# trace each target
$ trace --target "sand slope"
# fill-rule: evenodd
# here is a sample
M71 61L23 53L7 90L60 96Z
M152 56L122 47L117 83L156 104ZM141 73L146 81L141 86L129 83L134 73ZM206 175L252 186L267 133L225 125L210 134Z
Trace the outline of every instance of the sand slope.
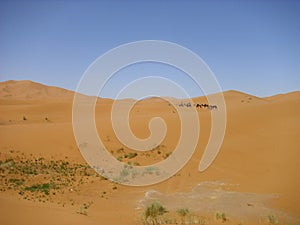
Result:
M0 217L0 224L18 224L22 221L28 221L24 224L40 224L42 219L48 222L42 224L134 224L136 220L136 208L146 192L152 189L165 193L189 192L200 183L206 181L221 181L231 185L227 188L232 191L247 192L263 194L274 194L278 198L270 200L268 204L277 209L292 216L300 218L300 172L300 139L300 92L295 92L264 98L260 98L236 91L224 92L227 110L227 128L224 141L220 152L213 164L203 173L198 172L198 165L208 140L210 127L210 110L199 110L199 117L201 125L201 134L197 148L190 162L175 176L165 182L149 187L132 188L119 186L117 191L112 191L112 185L109 181L102 182L100 186L93 184L83 186L78 202L93 199L95 203L91 206L89 216L83 216L76 213L75 206L67 205L63 207L54 203L36 203L24 200L17 200L21 197L11 192L0 192L0 209L5 216ZM73 92L62 89L43 85L29 81L8 81L0 83L0 159L13 151L36 157L63 159L67 157L69 161L84 163L75 141L72 128L72 110ZM155 150L147 157L140 154L131 162L137 161L141 164L163 160L165 155L173 150L180 135L180 125L177 114L167 102L156 98L150 98L142 101L135 105L130 116L132 129L139 138L146 138L150 133L148 127L149 119L155 116L163 117L168 127L168 134L160 147L160 154ZM96 108L96 121L99 134L108 149L117 157L123 155L122 151L132 151L118 141L114 134L110 121L110 112L113 101L108 99L99 99ZM104 189L109 195L105 201L98 196ZM205 102L205 98L194 98L194 102ZM22 212L19 217L14 217L13 210ZM58 223L59 216L67 219ZM68 193L66 193L64 198L68 198Z
M70 91L64 89L51 86L42 85L42 84L27 80L20 81L8 80L10 81L1 82L0 85L0 98L2 99L15 100L29 100L48 99L46 100L53 99L58 100L61 98L65 99L68 98L72 98L74 94Z

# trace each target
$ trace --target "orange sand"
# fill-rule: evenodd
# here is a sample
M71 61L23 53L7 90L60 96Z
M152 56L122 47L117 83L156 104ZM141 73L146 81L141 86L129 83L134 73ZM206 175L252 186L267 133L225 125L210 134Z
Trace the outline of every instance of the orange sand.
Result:
M296 92L264 98L260 98L236 91L228 91L224 93L227 109L227 128L225 138L220 152L213 164L203 173L198 172L198 165L206 145L209 136L210 122L210 110L199 110L199 115L201 126L201 134L197 148L191 160L177 175L162 183L148 187L129 187L118 185L117 191L112 191L113 184L107 180L99 184L83 185L78 203L93 200L93 204L89 209L88 217L76 213L77 205L60 205L55 202L40 203L22 199L17 193L9 192L0 192L0 224L16 225L23 224L37 225L42 224L135 224L137 220L137 210L138 202L148 190L154 189L164 193L189 192L199 183L205 181L222 181L232 185L228 188L233 191L267 194L277 194L279 198L272 200L269 204L273 207L299 219L300 215L300 163L300 92ZM32 156L59 159L67 157L71 162L85 163L76 145L72 128L72 109L73 93L59 88L46 86L29 81L8 81L0 83L0 155L10 154L10 150ZM164 118L168 128L167 136L161 145L161 155L154 153L150 155L150 159L139 155L135 160L142 164L158 161L163 159L162 155L175 149L180 132L180 125L178 121L178 116L165 101L154 98L141 101L133 108L130 116L132 129L136 136L143 138L149 136L148 124L150 117L157 116ZM113 101L109 99L99 99L96 108L96 120L98 131L107 148L115 153L123 146L124 151L130 151L115 138L110 121L110 111ZM100 198L100 194L104 189L107 193L107 198ZM203 98L193 100L204 102ZM64 198L68 198L69 193L65 193Z

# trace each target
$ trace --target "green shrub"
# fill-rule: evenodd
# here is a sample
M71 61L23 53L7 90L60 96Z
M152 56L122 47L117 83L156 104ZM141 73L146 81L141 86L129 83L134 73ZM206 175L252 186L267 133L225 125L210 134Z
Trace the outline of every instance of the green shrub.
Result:
M167 212L166 208L160 203L156 201L155 201L147 207L145 211L145 217L146 221L150 219L150 220L152 223L154 225L158 224L158 217L162 215Z
M44 194L49 195L51 189L55 189L56 188L55 184L51 183L45 183L43 184L35 184L31 186L28 186L24 188L25 191L36 192L43 192Z
M189 214L189 210L186 208L181 208L183 209L178 209L177 212L178 215L184 217Z
M228 218L227 218L225 213L221 213L217 212L216 215L216 219L218 220L222 220L222 222L224 222L228 221Z
M24 182L24 179L22 179L10 178L9 181L10 183L14 183L16 187L17 186L21 186Z
M84 203L77 211L77 213L83 215L87 216L88 215L88 211L89 207L94 203L92 202L87 202L89 203Z

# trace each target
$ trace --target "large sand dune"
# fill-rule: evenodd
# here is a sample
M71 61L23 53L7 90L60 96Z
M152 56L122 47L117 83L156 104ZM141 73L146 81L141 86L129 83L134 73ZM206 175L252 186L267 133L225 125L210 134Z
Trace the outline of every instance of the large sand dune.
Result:
M170 208L187 207L209 216L209 212L204 211L204 203L197 208L193 200L189 203L180 200L180 192L188 198L197 199L194 191L199 184L220 182L225 184L217 186L212 185L210 190L202 191L208 195L222 189L220 196L212 196L211 201L217 198L221 199L217 205L211 205L213 213L217 210L226 212L226 204L228 208L229 223L234 224L243 221L248 224L268 223L265 213L276 215L282 222L297 223L300 218L300 163L300 92L296 92L261 98L235 91L223 92L227 109L227 127L225 137L219 154L211 166L201 174L198 170L198 166L209 137L210 125L210 110L197 108L201 125L201 133L195 153L189 163L173 177L162 183L146 187L127 187L113 183L95 176L86 176L79 183L80 175L78 175L54 195L40 197L34 193L29 193L27 199L17 191L19 187L5 188L9 186L5 180L12 177L7 172L11 165L4 161L11 158L19 162L44 157L46 165L52 161L66 161L71 164L85 164L76 144L72 127L72 106L74 93L57 87L51 87L28 81L9 81L0 83L0 155L1 165L0 224L16 225L21 224L135 224L143 204L150 200L147 194L151 189L161 194L153 196ZM110 111L114 100L99 98L96 105L96 122L99 135L107 148L115 157L124 161L144 165L163 160L176 146L180 133L180 123L175 109L164 100L152 98L139 101L131 111L130 117L132 130L137 137L145 138L151 134L148 128L149 119L155 116L163 117L168 127L167 135L160 146L150 151L148 155L139 153L132 160L123 156L127 153L133 151L122 144L115 136L110 121ZM31 182L43 182L51 176L51 172L43 177L38 174L25 176ZM84 204L89 204L87 217L78 213ZM203 96L192 100L196 102L207 102ZM208 224L218 223L212 218L207 216ZM248 206L243 205L243 196L253 202L247 202ZM124 104L133 99L122 100ZM259 210L261 206L268 211ZM60 179L64 179L69 175L64 175ZM33 184L24 182L24 186ZM228 207L240 204L240 207ZM252 193L251 198L245 193Z

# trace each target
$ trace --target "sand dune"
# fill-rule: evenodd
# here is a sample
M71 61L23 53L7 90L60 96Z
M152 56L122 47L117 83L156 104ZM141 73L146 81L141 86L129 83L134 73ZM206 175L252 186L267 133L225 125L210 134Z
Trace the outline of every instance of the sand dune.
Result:
M99 181L97 177L92 176L80 183L80 176L75 175L70 187L63 186L62 190L44 202L38 202L39 197L32 195L29 200L24 200L22 195L18 194L19 186L7 190L5 180L10 177L5 170L5 165L0 168L1 181L0 204L1 215L0 224L39 224L43 221L47 224L137 224L137 216L140 211L136 209L148 190L155 190L166 195L158 200L170 199L166 197L178 193L190 193L199 183L220 181L228 184L222 189L238 193L249 193L274 196L266 202L256 202L277 212L296 219L300 220L300 166L299 162L300 156L300 91L263 98L236 91L223 92L227 109L227 128L224 141L219 154L213 164L203 173L198 172L198 165L208 140L210 129L210 110L197 109L201 126L201 133L195 153L187 165L176 175L164 182L148 187L133 188L115 184L106 180ZM76 144L72 127L72 106L74 93L60 88L47 86L29 81L8 81L0 83L0 159L2 163L9 158L23 157L34 160L40 156L48 160L65 160L72 164L85 164ZM126 153L135 152L123 145L115 135L110 122L110 113L113 101L109 99L98 99L95 112L98 132L108 150L117 158L121 158L125 162L137 163L144 165L163 160L176 146L180 133L180 123L175 109L167 101L156 98L140 100L132 109L130 116L130 125L135 135L143 139L151 135L148 126L149 120L155 116L163 117L168 127L167 135L161 144L147 155L139 153L132 159L125 158ZM93 201L88 210L88 217L76 212L83 204ZM194 102L206 103L206 97L193 98ZM259 221L252 220L247 223L247 218L241 218L248 224L257 224ZM238 224L233 215L228 224ZM32 183L36 177L29 175L28 178ZM15 217L15 211L22 212L19 217ZM226 199L221 210L226 210ZM125 104L133 100L127 99L121 104ZM212 224L217 223L212 219L207 219ZM168 204L180 204L176 201ZM260 223L268 224L267 220Z
M55 87L47 86L34 82L27 80L22 81L18 81L8 80L10 81L1 82L0 85L0 98L2 99L21 100L29 100L46 99L48 100L54 98L55 100L59 100L61 98L72 98L74 94L70 91L60 88Z

